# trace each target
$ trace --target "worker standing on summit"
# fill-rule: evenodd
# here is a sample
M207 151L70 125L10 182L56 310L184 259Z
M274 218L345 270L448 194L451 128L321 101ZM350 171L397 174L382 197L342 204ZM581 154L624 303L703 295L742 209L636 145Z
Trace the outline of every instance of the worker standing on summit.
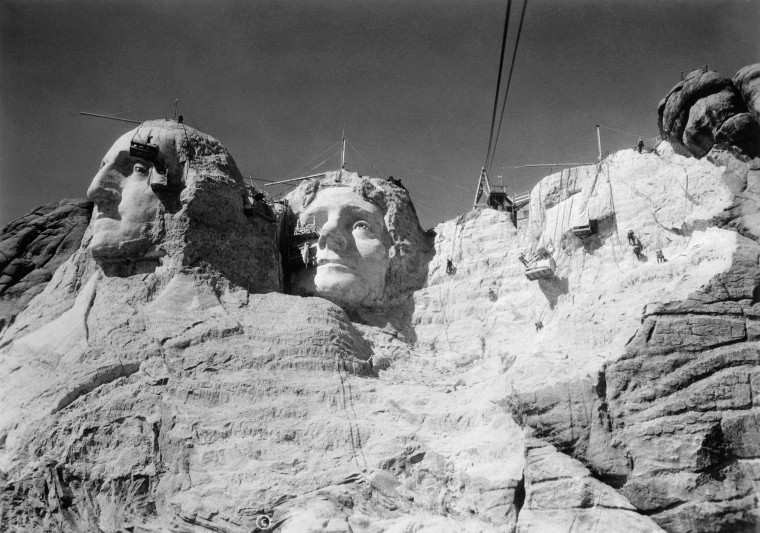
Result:
M641 154L644 147L644 142L642 138L643 137L639 137L637 144L638 153Z

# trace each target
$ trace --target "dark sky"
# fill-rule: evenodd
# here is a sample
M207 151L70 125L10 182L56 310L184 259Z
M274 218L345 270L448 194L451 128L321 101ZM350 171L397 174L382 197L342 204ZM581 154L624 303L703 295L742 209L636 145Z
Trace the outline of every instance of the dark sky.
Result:
M228 147L244 174L272 179L298 177L325 158L313 158L340 141L343 125L354 148L349 148L348 167L361 173L400 177L410 190L425 228L470 209L480 168L486 159L506 0L0 0L0 226L27 212L34 206L65 197L83 197L105 151L132 125L78 115L81 110L140 120L172 116L175 97L187 123L219 139ZM760 3L754 0L530 0L492 176L496 183L503 166L594 160L596 153L595 123L630 134L602 130L603 151L632 146L641 133L646 139L657 135L656 104L680 78L680 71L706 64L730 77L743 65L760 62ZM525 191L551 169L503 168L504 182ZM337 156L321 168L337 168Z

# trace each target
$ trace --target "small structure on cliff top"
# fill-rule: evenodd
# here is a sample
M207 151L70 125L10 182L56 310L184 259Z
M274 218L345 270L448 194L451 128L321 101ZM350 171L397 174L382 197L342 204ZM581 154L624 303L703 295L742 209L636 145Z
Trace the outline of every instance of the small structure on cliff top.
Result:
M473 205L473 209L484 208L490 208L510 213L510 218L514 226L517 228L518 212L529 204L529 195L525 194L518 197L510 197L507 193L507 187L502 185L493 187L489 181L485 166L483 167L480 175ZM497 187L501 190L495 190Z

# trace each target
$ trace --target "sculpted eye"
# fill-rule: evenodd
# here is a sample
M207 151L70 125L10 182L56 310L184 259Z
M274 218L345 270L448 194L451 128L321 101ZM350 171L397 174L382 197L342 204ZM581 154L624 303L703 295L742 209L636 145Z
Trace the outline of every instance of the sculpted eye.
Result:
M364 231L371 231L371 227L368 222L363 221L359 221L354 224L354 230L358 229Z
M134 173L142 174L147 175L148 171L148 166L143 163L139 162L135 164L133 169Z

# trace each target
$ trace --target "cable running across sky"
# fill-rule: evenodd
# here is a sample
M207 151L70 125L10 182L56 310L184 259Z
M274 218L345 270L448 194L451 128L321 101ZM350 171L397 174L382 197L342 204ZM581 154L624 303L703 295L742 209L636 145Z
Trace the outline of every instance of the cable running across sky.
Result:
M504 68L504 60L508 38L512 1L508 0L502 43L502 46L494 105L487 152L484 166L489 172L493 161L506 105L508 94L514 70L514 65L518 48L527 5L527 0L523 2L517 34L515 41L508 71L507 81L501 102L501 112L499 116L498 126L496 123L496 118L499 110L501 90L501 81Z
M524 0L522 7L518 30L510 63L510 67L507 79L507 82L502 102L500 118L497 128L490 160L487 165L487 171L490 172L498 143L501 127L505 113L507 98L511 84L515 63L516 57L521 35L525 15L527 4L527 0Z
M497 77L497 83L494 101L488 146L484 166L486 166L490 157L494 132L494 126L496 119L503 68L507 39L509 23L509 19L511 10L511 0L508 0L502 41L501 53L499 63L499 69Z

